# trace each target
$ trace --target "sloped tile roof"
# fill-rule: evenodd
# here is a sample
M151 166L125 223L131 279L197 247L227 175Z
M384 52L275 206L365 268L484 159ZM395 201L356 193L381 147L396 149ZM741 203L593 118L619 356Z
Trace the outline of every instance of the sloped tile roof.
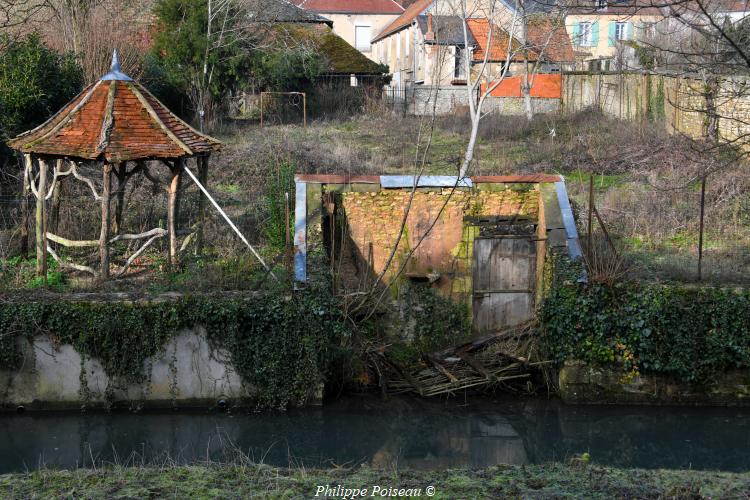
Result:
M434 0L418 0L409 6L404 13L383 29L383 31L374 38L373 42L378 41L408 26L432 4Z
M365 14L402 14L405 10L401 5L394 0L294 0L294 4L309 11L324 13L342 13Z
M488 62L493 62L504 61L508 58L509 47L511 51L512 61L522 61L523 57L520 51L522 46L521 42L514 38L511 45L508 32L490 23L488 19L467 19L467 25L473 36L476 41L476 45L473 55L474 62L479 62L484 61L486 55L489 51ZM537 61L537 56L535 52L531 51L529 55L529 61ZM492 29L492 36L490 39L490 32Z
M8 142L10 147L22 152L83 159L116 162L146 159L169 159L209 153L220 149L220 142L196 131L172 113L142 86L121 73L114 65L112 72L88 87L62 109L39 127L24 133Z

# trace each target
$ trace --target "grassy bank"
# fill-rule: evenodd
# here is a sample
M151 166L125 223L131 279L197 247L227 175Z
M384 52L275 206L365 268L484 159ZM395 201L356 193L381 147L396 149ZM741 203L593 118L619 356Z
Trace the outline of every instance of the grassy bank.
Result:
M319 487L360 489L367 488L366 497L372 497L373 488L381 488L376 497L388 488L403 489L402 498L421 489L421 498L459 499L532 497L537 498L738 498L750 495L750 475L715 472L659 470L655 471L614 469L583 465L555 465L514 467L501 465L482 470L416 471L387 472L364 468L353 470L329 470L280 469L264 466L207 466L152 468L119 468L71 471L44 471L0 476L0 496L6 498L314 498ZM327 498L345 498L341 495L329 494Z

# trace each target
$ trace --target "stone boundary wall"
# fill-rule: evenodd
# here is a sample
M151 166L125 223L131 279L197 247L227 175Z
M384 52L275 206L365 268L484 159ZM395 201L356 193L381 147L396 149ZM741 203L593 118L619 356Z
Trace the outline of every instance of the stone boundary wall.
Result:
M690 405L750 406L750 372L739 370L717 375L710 385L704 386L677 381L670 376L655 374L641 374L629 379L621 368L593 366L580 361L567 361L558 374L559 394L564 402L570 404L593 404Z
M624 73L600 73L577 72L563 74L561 112L568 114L591 108L597 109L609 117L633 121L647 120L662 121L670 133L681 133L693 138L705 137L708 120L706 113L706 83L698 77L638 72ZM719 77L714 95L719 121L719 136L726 141L734 141L750 132L750 78L738 77Z
M468 99L466 87L458 86L435 87L431 86L418 86L407 92L407 113L417 115L431 115L433 111L440 116L450 115L468 109ZM524 114L524 99L520 97L488 97L483 107L484 111L493 111L502 115L515 116L520 116ZM531 102L535 113L557 113L560 108L560 99L552 98L538 98L534 97Z

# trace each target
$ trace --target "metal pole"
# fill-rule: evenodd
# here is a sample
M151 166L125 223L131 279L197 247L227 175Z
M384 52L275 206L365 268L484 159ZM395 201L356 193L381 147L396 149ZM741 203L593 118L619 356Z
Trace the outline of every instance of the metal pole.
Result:
M706 177L705 174L701 182L700 216L699 231L698 256L698 281L702 281L702 269L703 251L704 229L705 201Z
M307 126L307 116L306 97L306 93L302 93L303 99L303 119L304 127L306 130Z
M260 127L262 130L263 126L263 98L264 92L261 92L260 95Z
M246 246L250 249L253 254L259 261L267 272L278 282L281 282L279 280L266 263L235 225L224 211L192 172L189 168L185 168L184 170L222 216Z

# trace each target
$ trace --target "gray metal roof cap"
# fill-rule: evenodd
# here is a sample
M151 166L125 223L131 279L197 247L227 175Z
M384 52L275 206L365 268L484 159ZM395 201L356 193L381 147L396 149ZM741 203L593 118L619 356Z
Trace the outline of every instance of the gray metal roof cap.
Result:
M99 80L104 81L134 81L131 77L121 71L120 63L118 56L117 51L115 48L113 55L110 71Z

